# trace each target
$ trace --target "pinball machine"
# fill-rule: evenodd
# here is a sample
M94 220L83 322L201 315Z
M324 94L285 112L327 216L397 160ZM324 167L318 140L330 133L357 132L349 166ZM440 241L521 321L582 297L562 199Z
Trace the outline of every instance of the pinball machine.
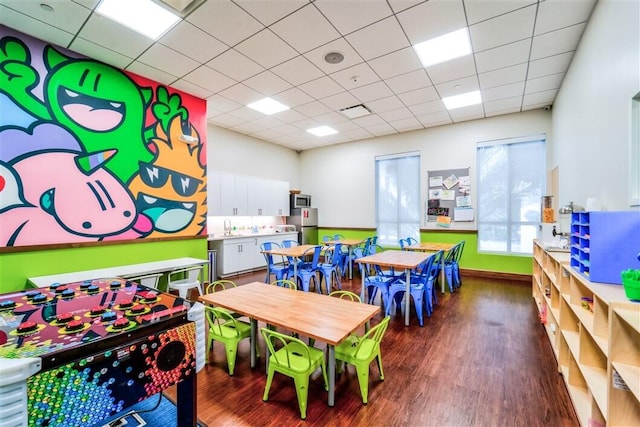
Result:
M177 385L177 417L175 426L196 426L196 373L204 364L204 310L200 304L120 278L105 278L66 284L55 283L48 287L0 295L0 425L35 426L92 426L173 385Z

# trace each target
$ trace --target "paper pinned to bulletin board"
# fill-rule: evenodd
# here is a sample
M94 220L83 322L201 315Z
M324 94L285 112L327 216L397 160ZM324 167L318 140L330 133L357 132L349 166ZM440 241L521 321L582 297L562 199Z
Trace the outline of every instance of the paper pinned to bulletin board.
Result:
M464 168L460 169L453 169L434 171L428 171L428 198L426 202L426 221L433 222L440 227L450 227L453 222L472 222L474 219L474 210L471 204L471 189L469 172L471 168Z

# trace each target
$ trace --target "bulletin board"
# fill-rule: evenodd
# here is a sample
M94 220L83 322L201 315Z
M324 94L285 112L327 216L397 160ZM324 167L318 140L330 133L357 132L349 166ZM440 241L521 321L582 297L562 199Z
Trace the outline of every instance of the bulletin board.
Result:
M435 222L437 226L446 227L450 227L452 222L473 222L474 218L474 210L471 204L471 199L470 168L465 168L428 171L427 182L428 191L425 206L425 218L427 222Z

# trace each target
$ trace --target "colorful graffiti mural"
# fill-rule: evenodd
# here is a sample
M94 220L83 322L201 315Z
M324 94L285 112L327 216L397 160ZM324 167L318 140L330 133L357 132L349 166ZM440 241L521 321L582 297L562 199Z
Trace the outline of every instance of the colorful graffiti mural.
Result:
M0 26L0 246L17 246L199 235L206 234L206 101L108 65L70 52Z

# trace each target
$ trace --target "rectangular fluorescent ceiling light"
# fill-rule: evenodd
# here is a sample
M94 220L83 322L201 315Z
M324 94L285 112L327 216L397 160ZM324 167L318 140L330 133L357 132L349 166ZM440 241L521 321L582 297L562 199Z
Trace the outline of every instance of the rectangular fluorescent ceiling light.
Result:
M180 20L179 17L151 0L102 0L96 9L98 13L123 25L153 40L157 39Z
M316 136L321 137L338 133L336 130L328 126L321 126L319 127L312 128L305 130L308 132Z
M451 60L460 57L471 54L471 45L469 39L468 30L466 27L459 30L452 32L443 35L417 44L413 46L424 67L430 66Z
M340 110L340 112L348 118L352 119L360 117L371 114L371 111L367 107L362 104L346 108Z
M250 108L260 112L266 115L270 115L275 114L279 112L284 111L289 109L289 107L269 97L268 97L247 105Z
M452 110L458 108L479 104L482 102L481 95L480 91L474 91L458 95L447 97L442 98L442 100L448 110Z

